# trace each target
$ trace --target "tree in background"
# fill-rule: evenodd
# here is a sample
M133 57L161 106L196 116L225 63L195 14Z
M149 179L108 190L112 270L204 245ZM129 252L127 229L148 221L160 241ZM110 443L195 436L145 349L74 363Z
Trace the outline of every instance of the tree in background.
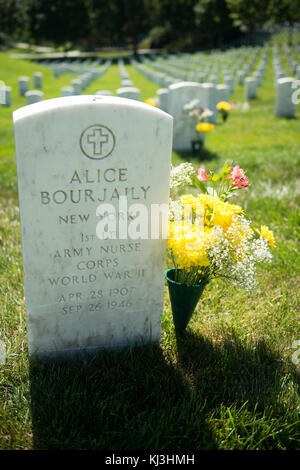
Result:
M237 38L241 31L249 31L253 39L253 33L266 24L288 24L292 30L296 23L300 21L300 0L135 0L0 0L0 43L5 44L10 40L26 40L36 43L50 42L56 45L71 47L75 45L91 49L101 46L132 46L135 52L142 39L146 47L167 47L171 50L184 50L188 51L222 46L222 42L227 42Z
M233 19L233 24L239 28L246 27L252 36L254 32L265 24L269 19L269 1L255 0L226 0L227 5L230 12L229 16Z
M179 46L179 48L184 49L192 48L193 32L195 28L194 16L194 7L197 0L160 0L158 3L158 23L154 26L164 29L165 35L168 40L170 46L175 48Z
M0 44L6 44L12 39L16 38L19 40L23 39L28 31L28 27L27 2L20 0L0 0Z
M120 38L126 43L131 43L133 46L135 55L137 52L138 45L144 35L148 33L157 18L158 6L159 2L156 0L117 0L118 10L118 21L117 28L120 33Z
M88 33L89 23L89 19L87 6L84 0L29 0L29 6L28 4L30 23L30 29L32 37L38 41L51 41L58 45L79 40L85 37Z
M236 36L238 30L234 27L232 18L229 15L229 11L227 5L226 0L198 0L194 6L195 18L195 25L196 25L194 41L195 45L199 45L205 41L207 42L207 47L221 47L224 41L225 40L229 40Z
M300 22L300 0L270 0L269 8L270 16L274 23L282 23L280 24L286 23L289 27L289 43L291 44L293 41L293 32L297 23Z
M96 46L107 46L118 43L120 39L120 34L116 26L119 22L119 13L117 1L97 0L85 0L85 4L88 12L88 22L89 22L87 34L85 38L86 46L90 49Z

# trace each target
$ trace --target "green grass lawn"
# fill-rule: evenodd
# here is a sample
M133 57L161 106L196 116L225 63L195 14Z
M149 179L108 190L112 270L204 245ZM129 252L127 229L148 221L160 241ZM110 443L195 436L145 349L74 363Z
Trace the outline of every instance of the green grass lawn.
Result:
M54 78L50 69L33 63L9 59L8 54L0 53L0 79L13 88L13 108L0 108L0 337L6 348L6 362L0 365L0 449L86 449L133 450L261 449L299 449L299 366L293 364L294 342L300 340L299 318L297 314L299 283L299 209L300 109L298 105L296 120L277 119L273 115L275 96L271 49L267 70L256 101L250 102L250 111L233 110L224 125L220 120L206 140L206 150L200 155L173 153L173 164L189 161L197 167L203 163L209 170L221 167L227 158L247 170L251 186L239 196L239 201L256 224L264 224L274 231L277 247L272 265L258 270L259 288L251 294L235 289L221 281L212 281L206 289L183 337L176 339L167 289L165 295L161 343L129 351L104 353L101 357L79 364L29 364L27 349L17 186L12 119L12 110L25 105L25 98L18 96L17 77L43 71L45 99L60 96L60 88L69 85L72 74ZM113 64L104 76L90 85L85 94L108 88L114 92L120 85L118 66ZM127 69L135 86L142 90L142 100L155 96L157 87L128 65ZM236 103L244 100L243 87L238 86L230 99Z

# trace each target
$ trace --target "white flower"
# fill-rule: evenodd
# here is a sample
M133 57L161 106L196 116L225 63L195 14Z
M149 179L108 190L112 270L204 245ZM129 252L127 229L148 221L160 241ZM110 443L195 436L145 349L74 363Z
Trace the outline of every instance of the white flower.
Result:
M191 111L197 108L198 106L199 108L200 103L199 99L195 99L187 103L183 106L183 110L186 111Z
M170 195L171 199L174 199L175 193L182 187L188 185L192 185L192 181L191 176L195 174L195 170L192 164L185 162L175 167L171 166L170 181Z
M202 118L200 119L205 119L210 117L214 114L213 113L210 109L206 108L205 108L203 112L202 112L200 117Z
M178 221L182 220L183 212L183 206L180 200L178 200L174 201L170 199L169 208L169 220L174 221Z
M271 263L272 256L267 241L263 239L253 239L253 231L250 226L250 222L241 215L234 217L232 224L225 233L220 226L214 226L212 230L209 234L206 243L206 248L207 254L210 260L210 271L212 275L223 277L232 281L234 285L237 285L249 291L254 290L257 286L257 282L255 278L256 267L258 263Z

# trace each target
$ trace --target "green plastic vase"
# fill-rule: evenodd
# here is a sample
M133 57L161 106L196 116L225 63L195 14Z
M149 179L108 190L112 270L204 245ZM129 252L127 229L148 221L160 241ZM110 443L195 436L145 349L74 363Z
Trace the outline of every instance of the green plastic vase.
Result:
M169 293L173 316L173 319L176 333L182 333L186 328L201 296L205 288L209 281L205 281L198 285L186 285L175 281L176 269L174 268L166 270L165 275L168 285Z

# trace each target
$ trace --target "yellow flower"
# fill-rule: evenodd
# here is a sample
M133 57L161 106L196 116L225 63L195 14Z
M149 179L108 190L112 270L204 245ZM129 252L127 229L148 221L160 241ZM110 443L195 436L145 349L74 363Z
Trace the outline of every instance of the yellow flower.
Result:
M150 105L153 106L157 107L157 104L155 100L150 98L148 99L147 99L144 101L145 103Z
M273 232L269 230L267 226L261 225L260 233L261 237L267 240L269 244L272 249L275 247L275 241L274 237Z
M197 204L201 204L206 208L210 208L212 209L216 203L221 202L221 200L216 196L212 196L208 194L199 194L197 197Z
M204 207L204 211L205 221L206 225L218 225L222 227L225 231L229 228L232 223L232 219L234 215L244 213L241 207L237 205L222 201L219 197L206 194L201 194L197 196L197 204L198 206L202 204Z
M232 108L231 107L230 103L229 103L225 101L221 101L217 104L217 109L219 110L228 111Z
M213 206L212 222L214 225L218 225L222 227L225 231L229 228L232 223L233 215L244 213L241 207L237 205L222 201L220 200L216 200Z
M181 201L184 207L185 206L189 206L194 209L196 209L197 200L196 199L193 195L189 194L190 195L185 195L181 196Z
M214 129L214 125L210 123L202 122L201 122L196 126L196 130L199 132L202 132L207 133L205 132L210 132Z
M168 246L172 251L173 255L176 259L176 263L179 268L189 270L193 267L208 266L210 263L206 253L206 234L202 228L189 223L179 222L181 223L171 223L169 231L170 237L168 241Z

